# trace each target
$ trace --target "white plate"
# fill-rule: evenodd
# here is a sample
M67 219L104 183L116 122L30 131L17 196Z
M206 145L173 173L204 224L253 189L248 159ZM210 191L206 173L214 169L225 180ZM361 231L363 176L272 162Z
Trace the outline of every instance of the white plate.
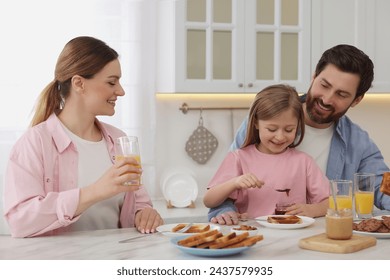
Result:
M194 177L196 177L195 176L194 172L190 169L183 166L172 166L174 167L169 167L165 168L161 175L160 180L160 189L163 190L163 187L167 179L172 176L179 173L184 174L188 174Z
M277 224L269 223L266 219L270 216L275 216L273 215L266 215L268 216L264 216L258 217L256 218L257 222L263 226L270 228L279 229L293 229L304 228L309 226L315 222L315 219L309 217L301 216L297 216L300 217L302 219L302 223L296 224ZM277 216L286 216L284 215L274 215Z
M167 178L164 182L162 189L163 194L166 200L170 202L172 206L180 208L190 206L191 202L196 200L198 193L198 186L196 181L192 175L183 173L176 173Z
M227 256L237 254L252 248L247 246L243 247L234 248L228 249L204 249L188 247L178 245L177 242L186 237L176 237L172 239L171 238L171 243L177 248L182 251L189 254L200 256L212 257Z
M162 225L156 228L157 231L167 236L173 237L184 236L188 236L196 234L197 233L182 233L172 232L172 229L179 224L165 224L167 225ZM214 229L220 230L220 228L219 226L214 224L210 224L210 230L216 230ZM207 225L207 223L194 223L194 225ZM182 223L185 224L187 223Z
M352 232L359 235L370 236L380 239L389 239L390 237L390 233L385 233L369 232L365 232L352 230L354 231Z
M361 235L369 236L374 237L380 239L389 239L390 237L390 233L386 233L370 232L366 232L353 230L353 233ZM390 216L390 215L381 215L381 216L378 216L372 217L376 219L382 220L382 216Z

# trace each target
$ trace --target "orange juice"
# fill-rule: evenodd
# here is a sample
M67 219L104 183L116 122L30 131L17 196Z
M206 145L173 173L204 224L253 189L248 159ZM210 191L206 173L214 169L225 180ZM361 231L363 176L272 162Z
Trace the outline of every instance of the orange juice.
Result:
M355 192L355 204L356 210L358 214L371 214L372 212L374 201L374 193L372 192Z
M136 167L141 168L141 162L140 155L139 155L133 154L135 155L125 155L127 156L121 155L116 155L115 158L117 160L121 160L126 158L127 157L131 157L135 159L138 163L139 164L135 165ZM142 184L142 181L140 176L139 179L132 180L128 182L125 183L126 185L131 186L138 186Z
M336 198L338 209L342 209L346 208L348 209L352 209L352 198L351 196L343 195L337 195ZM335 209L334 202L334 200L332 196L330 196L329 199L329 208L334 209Z
M131 157L135 159L136 159L136 160L138 163L139 164L135 166L140 167L141 167L141 162L140 155L125 155L127 156L121 155L116 155L115 158L117 160L122 160L126 158L127 157Z

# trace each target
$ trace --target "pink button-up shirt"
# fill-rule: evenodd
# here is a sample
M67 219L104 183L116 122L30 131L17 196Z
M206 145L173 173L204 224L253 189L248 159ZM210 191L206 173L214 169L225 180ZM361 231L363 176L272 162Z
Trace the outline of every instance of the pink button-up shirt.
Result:
M4 209L5 217L9 224L10 230L13 237L31 237L41 235L52 235L67 231L67 226L77 221L79 217L75 215L79 200L78 171L78 153L76 147L64 130L57 116L53 114L45 121L29 129L16 143L11 151L5 177L4 200ZM153 206L145 188L142 188L136 192L130 192L126 193L123 205L120 214L120 227L134 227L135 214L137 210ZM112 126L96 120L106 142L110 157L114 162L114 139L125 134L122 131Z

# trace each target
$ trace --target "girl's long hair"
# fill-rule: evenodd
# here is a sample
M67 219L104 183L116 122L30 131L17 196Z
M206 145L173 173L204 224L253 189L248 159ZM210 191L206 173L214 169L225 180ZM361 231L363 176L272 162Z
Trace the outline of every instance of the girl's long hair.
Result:
M297 91L292 87L287 85L279 84L266 87L256 95L254 100L251 106L248 120L246 136L241 148L254 144L260 143L259 132L255 125L260 120L268 120L289 109L293 109L294 114L298 120L298 125L295 140L289 147L296 147L302 142L304 135L304 129L305 129L303 109Z
M118 58L118 53L101 40L92 37L84 36L73 38L68 42L60 54L57 61L54 80L47 85L41 93L38 99L33 117L31 123L32 127L46 120L53 112L57 114L59 113L70 91L72 76L79 75L88 79L93 78L93 76L105 67L110 62Z

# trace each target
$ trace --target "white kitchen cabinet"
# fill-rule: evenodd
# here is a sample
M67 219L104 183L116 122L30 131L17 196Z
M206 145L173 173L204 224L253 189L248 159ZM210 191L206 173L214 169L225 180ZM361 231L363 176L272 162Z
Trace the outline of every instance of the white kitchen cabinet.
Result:
M158 92L257 92L268 85L278 83L287 83L296 87L298 91L305 91L310 81L311 74L310 63L311 59L310 40L311 0L179 0L175 1L161 0L159 4L158 15L158 67L157 88Z
M338 44L350 44L356 46L370 56L374 64L374 79L373 86L368 92L390 92L390 76L388 70L390 59L390 17L387 15L390 10L390 1L386 0L313 0L312 5L312 69L315 70L315 65L323 52L327 49Z

